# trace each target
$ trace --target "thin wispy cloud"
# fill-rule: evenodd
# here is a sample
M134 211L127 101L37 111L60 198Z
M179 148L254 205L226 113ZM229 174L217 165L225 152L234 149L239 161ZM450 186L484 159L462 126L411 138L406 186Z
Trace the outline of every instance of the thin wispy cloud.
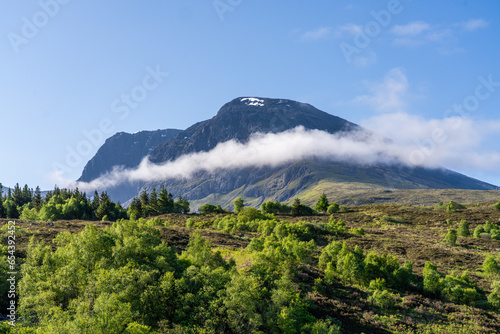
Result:
M398 25L394 26L391 30L391 34L392 33L398 36L415 36L420 34L423 32L430 30L431 28L430 24L427 23L422 21L416 21L405 25Z
M485 172L496 171L500 169L500 152L496 149L484 147L485 142L493 140L500 141L499 129L500 125L500 120L478 121L463 117L454 117L428 120L421 117L403 112L378 115L365 120L360 124L382 135L389 137L399 144L405 147L413 147L413 157L414 163L424 160L426 165L438 165L457 170L473 170Z
M464 48L459 45L459 33L464 31L469 32L473 32L479 29L487 27L489 23L482 19L470 19L470 20L445 26L441 25L432 25L424 21L416 21L408 23L404 25L396 25L389 31L393 36L393 44L396 45L411 48L420 47L426 45L435 45L439 53L443 55L447 55L464 52Z
M408 91L409 85L407 78L404 72L401 68L392 68L385 76L381 82L364 82L370 92L370 93L356 97L353 102L357 104L362 104L367 105L378 112L400 112L405 110L407 106Z
M460 24L463 30L471 32L475 31L482 28L485 28L489 26L489 23L486 21L482 19L470 19L470 20L463 22Z
M332 31L331 28L327 27L321 27L314 30L307 31L301 34L301 39L305 41L316 41L324 39L330 36Z

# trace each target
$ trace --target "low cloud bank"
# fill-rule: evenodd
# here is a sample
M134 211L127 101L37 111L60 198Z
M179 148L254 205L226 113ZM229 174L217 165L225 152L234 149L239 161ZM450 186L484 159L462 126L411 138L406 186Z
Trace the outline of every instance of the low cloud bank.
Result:
M175 160L166 162L162 164L153 164L146 157L136 169L124 169L119 167L91 182L70 182L69 187L78 187L83 190L105 189L127 182L145 182L158 181L175 178L190 178L194 173L202 171L214 172L218 170L268 166L275 167L303 159L314 158L319 158L344 161L363 164L387 163L385 164L402 163L415 166L438 167L434 162L416 161L413 156L414 148L410 146L397 145L380 136L362 131L337 134L331 134L324 131L314 130L306 130L302 126L291 130L275 134L254 134L247 143L243 143L232 140L218 144L215 148L207 152L199 152L182 156ZM64 183L59 174L54 177Z

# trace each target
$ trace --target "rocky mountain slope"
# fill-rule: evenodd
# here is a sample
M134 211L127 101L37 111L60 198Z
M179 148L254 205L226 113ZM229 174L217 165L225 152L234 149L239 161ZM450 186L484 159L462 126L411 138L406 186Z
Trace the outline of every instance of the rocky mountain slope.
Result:
M148 131L142 131L131 134L130 133L120 132L107 139L94 156L85 166L81 176L77 181L89 182L112 170L114 166L122 166L126 168L133 168L139 165L139 163L159 145L171 139L183 130L171 129ZM138 190L138 185L134 185L126 184L107 191L116 200L124 202L134 196Z

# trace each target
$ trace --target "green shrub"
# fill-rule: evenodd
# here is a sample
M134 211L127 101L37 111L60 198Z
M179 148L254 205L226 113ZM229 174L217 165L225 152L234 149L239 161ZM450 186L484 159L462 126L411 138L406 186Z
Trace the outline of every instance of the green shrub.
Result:
M195 222L192 218L188 218L186 222L186 227L188 228L192 228L194 226Z
M494 227L492 226L494 226L491 222L487 221L484 225L483 227L485 232L489 234Z
M495 204L494 205L493 207L497 210L500 210L500 201Z
M483 272L489 275L496 274L500 273L500 268L496 260L492 255L488 255L484 260L482 268Z
M480 225L476 227L474 231L474 235L473 233L474 238L479 238L481 234L485 232L483 226Z
M208 203L206 203L202 205L198 209L201 214L218 213L223 213L224 211L220 205L215 206L215 205Z
M335 203L331 203L328 207L326 212L330 214L339 212L340 208L339 204Z
M424 292L430 295L436 296L439 294L441 286L440 282L441 274L437 271L437 267L430 262L426 262L424 267L423 274L423 286Z
M384 309L391 308L394 306L394 296L386 290L375 290L372 294L367 300L376 306L377 306Z
M493 281L492 286L491 285L492 292L488 295L487 299L491 306L493 306L496 310L500 309L500 281Z
M445 238L447 243L453 246L457 245L456 244L457 237L457 233L455 229L450 229L447 234Z
M385 279L381 278L376 278L378 279L372 280L370 281L369 286L369 290L373 291L376 290L385 290L386 288L386 283Z
M365 235L365 230L362 228L351 228L349 231L349 233L354 234L361 235Z
M465 220L461 220L459 227L457 231L458 236L463 237L470 237L471 234L469 229L469 225L467 221Z
M477 290L477 285L468 277L468 273L467 271L460 275L447 275L443 281L442 279L442 293L444 297L452 302L457 304L472 305L479 300L481 296Z

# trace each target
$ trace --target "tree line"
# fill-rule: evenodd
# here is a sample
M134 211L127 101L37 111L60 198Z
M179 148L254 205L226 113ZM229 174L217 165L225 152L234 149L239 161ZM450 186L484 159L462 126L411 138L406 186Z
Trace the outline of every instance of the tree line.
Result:
M62 189L57 187L43 195L39 187L34 190L26 185L22 188L17 184L4 195L2 183L0 185L0 218L19 219L37 221L54 221L62 219L75 219L95 221L96 220L113 221L130 218L134 220L143 217L153 216L168 213L186 213L190 210L188 201L180 195L177 200L173 200L173 195L167 191L163 186L158 194L154 187L149 194L145 189L139 197L135 197L127 210L118 202L113 202L105 190L101 192L96 191L90 196L78 189Z

